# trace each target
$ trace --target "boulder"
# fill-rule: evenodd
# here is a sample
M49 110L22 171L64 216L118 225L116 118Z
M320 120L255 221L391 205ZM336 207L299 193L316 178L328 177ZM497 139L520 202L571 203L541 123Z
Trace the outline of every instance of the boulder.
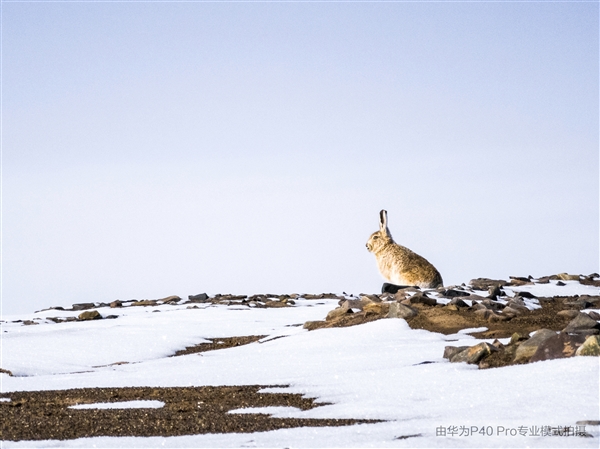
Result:
M347 307L342 306L332 310L328 313L326 317L326 321L330 321L335 319L341 316L345 315L349 313L353 313L352 309Z
M592 335L587 337L583 344L577 349L576 354L578 356L600 356L600 336L596 335Z
M449 360L457 354L469 348L469 346L462 346L458 347L450 346L446 346L444 350L443 357Z
M391 293L393 294L403 289L413 287L414 289L414 286L397 285L389 283L384 283L382 286L381 293Z
M363 307L363 311L368 314L374 314L378 315L383 314L387 314L389 311L390 303L385 303L381 302L377 303L376 302L372 302L367 304Z
M565 281L569 281L574 280L579 281L581 276L579 275L574 275L565 273L561 273L556 275L556 278Z
M92 320L101 319L102 317L98 311L96 310L92 310L90 311L86 311L79 314L78 319L82 321L87 320Z
M533 336L527 340L521 343L518 347L515 354L515 362L518 363L527 362L535 353L540 345L546 340L556 335L556 332L549 329L539 329Z
M577 310L562 310L558 312L557 315L558 316L570 319L572 320L573 319L577 316L578 316L580 312Z
M540 344L530 360L532 362L562 358L570 357L574 356L578 348L582 345L585 340L584 335L574 334L569 334L562 332L547 339Z
M470 294L471 293L465 291L452 289L445 289L447 290L443 290L440 292L443 297L452 298L460 297L465 296L469 296Z
M470 364L476 364L482 359L488 356L493 352L497 352L499 349L486 342L483 342L464 350L457 353L450 358L451 363L466 362Z
M389 306L389 311L387 317L390 318L401 318L406 319L411 318L417 315L418 313L416 310L409 306L396 302L392 302Z
M423 304L431 306L433 306L437 305L437 303L436 299L428 297L425 293L417 293L410 297L409 300L411 304Z
M459 308L465 308L469 307L468 304L458 297L456 297L452 299L448 304L452 304Z
M593 319L587 314L583 313L579 313L573 320L569 322L567 326L563 331L569 333L577 333L582 331L595 330L600 331L600 323Z

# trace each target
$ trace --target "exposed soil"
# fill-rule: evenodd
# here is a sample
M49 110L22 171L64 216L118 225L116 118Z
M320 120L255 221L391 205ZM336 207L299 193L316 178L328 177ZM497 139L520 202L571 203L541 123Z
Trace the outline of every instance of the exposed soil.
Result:
M237 386L170 388L92 388L51 391L18 392L2 394L3 398L10 398L10 402L0 402L0 438L9 441L56 439L60 440L99 436L171 436L216 433L246 433L298 427L342 426L379 421L344 419L319 419L273 418L265 414L227 414L229 410L250 407L279 406L293 406L305 411L320 406L313 399L290 393L258 393L265 386ZM79 404L129 401L134 400L159 400L165 403L164 407L156 409L72 409L67 407Z
M172 356L178 356L209 351L229 348L243 345L255 342L267 336L242 336L210 339L212 343L201 343L178 351Z

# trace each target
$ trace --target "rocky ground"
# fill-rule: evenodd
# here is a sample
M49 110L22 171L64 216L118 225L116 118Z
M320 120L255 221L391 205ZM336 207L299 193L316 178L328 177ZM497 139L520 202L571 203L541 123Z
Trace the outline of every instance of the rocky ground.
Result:
M199 294L185 299L175 296L158 300L128 301L115 301L109 304L93 303L74 304L70 309L56 307L48 310L67 310L80 312L77 316L46 318L57 323L103 319L117 319L116 315L101 315L95 308L150 307L167 304L187 304L190 309L206 303L265 308L293 307L297 299L339 299L339 306L320 321L307 321L303 327L311 331L323 328L354 326L380 319L405 319L410 327L451 335L465 329L473 329L471 336L495 341L478 343L471 346L447 346L442 356L452 362L466 362L487 369L559 358L600 354L600 314L582 309L600 309L600 296L568 296L538 297L524 290L509 295L510 288L536 285L550 282L577 281L585 285L600 286L600 275L584 276L560 274L536 279L517 276L508 280L475 279L466 284L424 291L414 287L385 286L382 294L340 295L328 294L310 295L275 295L269 294L248 296ZM0 439L5 440L64 439L94 436L166 436L208 433L253 432L304 426L344 426L366 421L347 419L316 419L274 418L266 414L233 414L228 411L245 407L290 406L305 410L319 406L312 399L293 394L260 393L265 386L239 386L233 387L158 388L103 388L5 393L0 395ZM70 406L81 403L133 400L162 400L166 406L157 409L81 410L74 413ZM220 349L252 343L264 337L258 335L213 339L211 343L203 343L177 351L173 356ZM22 321L23 325L38 325L36 319ZM1 370L6 375L13 375L7 370Z

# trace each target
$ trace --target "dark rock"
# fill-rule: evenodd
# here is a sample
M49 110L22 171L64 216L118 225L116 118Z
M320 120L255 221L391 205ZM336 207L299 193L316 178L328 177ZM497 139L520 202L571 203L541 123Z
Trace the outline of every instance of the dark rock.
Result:
M105 319L116 319L120 316L116 315L109 315L104 318ZM159 310L155 310L155 312L160 312Z
M381 293L391 293L393 294L398 292L399 290L412 287L414 288L418 288L415 286L407 286L397 285L389 283L384 283L382 286Z
M60 323L65 321L64 319L57 317L46 317L46 319L55 323Z
M600 323L593 319L588 315L584 313L579 313L573 320L569 322L567 327L562 331L568 333L576 333L583 330L589 330L591 329L600 330Z
M35 321L31 320L24 320L22 321L23 325L38 325L39 323Z
M596 335L592 335L587 337L582 345L577 349L576 354L578 356L600 356L600 337Z
M443 297L452 298L458 297L469 296L469 292L458 290L451 289L447 289L440 292Z
M565 286L566 284L561 281L559 281L555 284L558 286Z
M505 280L494 280L486 278L480 278L476 279L472 279L469 283L475 290L485 291L489 291L490 287L498 286L500 287L504 286L508 284Z
M536 351L530 359L530 362L532 362L570 357L574 356L578 348L582 345L585 340L584 336L576 334L572 335L561 332L543 341L538 347Z
M72 306L72 310L75 311L86 310L91 309L95 307L95 304L93 303L80 303L76 304L73 304Z
M200 293L202 294L193 295L189 295L188 298L190 302L206 302L208 299L208 295L205 293Z
M537 297L531 293L527 291L519 291L515 293L515 296L522 297L520 298L536 299Z
M431 306L435 306L437 304L437 300L433 298L428 297L425 293L418 293L414 295L412 295L409 299L410 303L413 304L423 304Z
M98 311L96 310L92 310L90 311L86 311L79 314L78 318L80 321L101 319L102 317Z
M417 315L418 313L416 310L406 305L396 302L392 302L389 306L389 311L387 317L390 318L400 318L407 319Z
M464 308L469 307L468 304L458 297L456 297L450 301L449 304L451 304L455 305L460 308Z
M556 335L556 332L548 329L540 329L530 338L519 345L516 351L515 358L515 363L520 363L528 361L533 355L537 350L539 346L546 340Z
M494 285L489 288L488 293L488 298L492 299L496 299L499 296L503 296L505 295L499 285Z
M110 308L115 308L122 307L122 301L118 300L114 300L116 301L112 301L109 305Z

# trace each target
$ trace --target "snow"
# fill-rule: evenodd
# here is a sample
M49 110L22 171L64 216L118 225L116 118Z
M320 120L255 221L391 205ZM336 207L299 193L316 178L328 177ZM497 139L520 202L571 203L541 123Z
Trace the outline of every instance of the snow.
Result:
M332 428L298 428L248 434L199 435L163 438L101 437L64 441L2 442L5 447L403 447L599 447L598 426L585 426L592 438L522 435L516 429L550 426L575 426L578 421L599 420L599 359L594 357L578 357L484 370L472 365L450 363L442 357L446 345L473 345L480 341L469 334L483 329L467 329L449 336L422 330L412 330L403 319L385 319L358 326L307 331L301 327L305 321L322 319L337 305L337 300L299 300L294 307L274 309L202 304L196 309L188 309L186 305L149 307L99 308L101 315L118 315L118 319L55 323L44 318L76 316L78 312L52 310L19 317L2 317L2 366L16 376L1 375L1 392L45 390L93 387L240 385L272 385L260 391L299 393L328 404L304 411L290 407L238 409L229 413L266 413L278 417L378 419L384 422ZM178 350L216 338L248 335L266 335L255 343L215 351L171 357ZM550 284L526 286L535 296L575 294L600 294L600 289L566 281L563 287ZM492 429L493 434L440 435L449 426L465 429ZM39 318L40 324L27 326L10 321ZM515 429L515 436L501 429Z
M73 409L127 409L154 408L162 408L165 404L164 402L155 400L137 400L133 401L127 401L117 402L103 403L81 404L75 405L67 407Z

